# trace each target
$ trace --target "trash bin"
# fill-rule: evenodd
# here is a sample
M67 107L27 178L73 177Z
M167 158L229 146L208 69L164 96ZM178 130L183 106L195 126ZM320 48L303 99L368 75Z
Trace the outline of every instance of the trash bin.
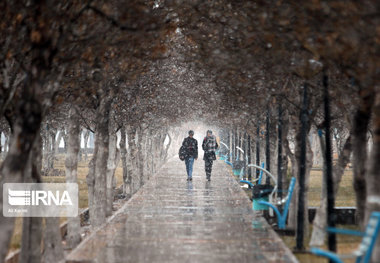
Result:
M263 184L265 185L254 185L252 188L252 196L253 206L253 210L268 210L269 208L268 206L257 203L260 201L264 201L268 202L269 198L269 196L273 190L275 188L274 187L268 184Z
M241 168L242 170L244 166L244 161L237 160L233 162L233 171L234 175L238 176L238 174L239 176L241 172Z

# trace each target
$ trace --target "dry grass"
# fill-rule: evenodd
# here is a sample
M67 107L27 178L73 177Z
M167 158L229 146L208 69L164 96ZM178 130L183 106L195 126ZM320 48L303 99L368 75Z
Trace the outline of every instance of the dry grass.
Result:
M86 180L86 177L88 173L88 162L84 161L82 161L78 163L78 176L79 198L79 208L84 208L88 207L88 195L87 191L88 191ZM54 168L60 170L65 171L64 160L65 162L64 155L59 155L57 160L54 164ZM55 177L45 176L47 177L43 177L43 181L46 182L56 183L65 182L65 177L61 177L53 176ZM122 184L122 169L120 165L119 165L116 170L115 174L117 183L118 186ZM92 156L89 156L89 161L91 157Z
M347 169L344 173L342 180L339 186L338 194L337 194L335 202L335 206L338 207L356 206L355 202L356 198L352 183L353 181L353 173L351 169ZM323 176L321 175L323 174L322 170L312 170L310 176L310 184L308 198L309 196L309 206L319 206L320 204L321 193Z
M79 197L79 209L88 207L88 190L86 181L86 177L88 173L88 161L82 161L78 163L78 175ZM16 218L15 223L13 235L11 240L10 251L20 248L21 244L22 222L22 218ZM44 182L55 183L61 183L65 182L65 176L47 176L42 178ZM57 156L58 160L54 164L54 169L59 169L63 171L65 170L64 162L66 157L62 154ZM119 164L116 170L115 174L117 183L118 186L122 184L122 169ZM65 218L61 218L60 221L63 222L67 219Z
M335 207L356 207L356 201L355 193L353 187L353 174L351 169L347 169L344 173L339 187L337 196L335 198ZM308 195L308 203L310 207L319 207L321 198L323 174L322 170L312 170L310 176L310 183ZM246 192L251 198L251 191L246 190ZM288 179L291 177L288 173ZM284 188L287 189L287 187Z
M348 254L352 253L356 249L357 249L361 241L361 237L353 236L341 235L337 235L337 248L338 254ZM326 263L329 261L321 257L319 257L312 254L306 253L295 253L298 260L302 263ZM289 236L281 236L281 237L285 243L291 250L296 246L295 237ZM347 225L337 227L341 228L358 230L358 226ZM310 236L306 238L305 243L306 250L310 250L308 245L310 238ZM353 259L346 259L345 262L350 263L356 261ZM311 234L312 229L312 225L309 225L310 229L309 233ZM327 250L327 245L320 248Z
M356 198L352 183L353 181L353 174L351 169L347 169L343 175L335 202L336 207L356 206L355 201ZM323 175L323 171L316 169L311 171L308 198L309 206L317 207L320 205L322 185ZM339 254L349 254L356 249L361 241L361 237L349 236L344 236L338 235L337 244ZM300 262L305 263L324 263L329 261L308 253L294 253ZM285 243L290 249L294 248L296 244L295 237L291 236L281 236ZM339 227L359 230L358 226L350 225L344 225ZM308 244L310 240L310 235L304 239L307 252L309 249ZM309 226L309 233L311 236L312 230L312 223ZM250 190L246 189L246 193L250 196L252 194ZM347 260L344 262L355 262L355 260ZM325 245L322 249L328 249Z
M353 187L353 174L351 169L347 169L344 173L342 180L339 186L338 194L335 198L335 207L352 207L356 206L355 201L355 193ZM322 186L323 174L323 170L312 170L310 176L310 183L308 197L309 206L313 206L318 207L320 204ZM349 254L355 250L359 245L361 241L361 237L337 235L337 242L338 254ZM320 263L329 262L325 259L308 253L295 253L296 256L301 263ZM287 236L283 236L281 237L290 249L295 248L295 237ZM339 227L359 230L357 225L344 225ZM305 241L306 250L309 250L308 244L310 239L310 235ZM344 262L355 262L355 259L349 259ZM310 229L309 233L311 236L312 230L312 225L310 224ZM322 249L328 249L325 245Z

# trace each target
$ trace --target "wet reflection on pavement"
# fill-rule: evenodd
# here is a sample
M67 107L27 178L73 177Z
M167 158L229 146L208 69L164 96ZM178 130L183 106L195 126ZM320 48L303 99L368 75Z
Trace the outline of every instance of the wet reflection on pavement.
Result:
M207 182L203 169L203 161L196 161L194 167L193 181L187 182L184 163L173 158L109 220L107 224L93 234L83 242L68 256L66 262L212 262L296 262L295 258L263 219L252 211L250 201L230 173L228 168L221 160L215 163L211 180Z

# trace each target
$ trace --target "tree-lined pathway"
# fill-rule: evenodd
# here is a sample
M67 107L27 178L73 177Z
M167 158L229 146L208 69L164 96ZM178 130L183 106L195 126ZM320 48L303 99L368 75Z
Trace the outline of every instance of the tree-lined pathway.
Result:
M67 258L65 262L219 262L296 262L295 257L261 216L254 213L251 208L251 202L231 175L228 167L221 160L215 163L211 182L206 181L203 169L204 162L200 160L195 162L194 169L193 182L186 182L185 168L184 164L174 157L129 200L106 224L83 241Z

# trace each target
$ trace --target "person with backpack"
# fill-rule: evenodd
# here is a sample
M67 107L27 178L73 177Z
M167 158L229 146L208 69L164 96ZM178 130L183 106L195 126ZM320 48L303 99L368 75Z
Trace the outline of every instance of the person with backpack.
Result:
M197 160L198 156L198 143L197 141L194 137L193 139L194 133L195 132L191 130L187 133L190 135L186 138L185 138L180 149L179 154L180 159L185 161L186 166L187 176L188 176L187 181L192 181L192 176L194 160Z
M215 152L218 148L219 146L216 140L216 137L213 135L211 130L208 130L206 136L203 141L202 146L203 151L204 149L204 155L203 159L205 162L205 167L206 177L209 182L211 180L211 176L213 161L216 160L216 156Z

